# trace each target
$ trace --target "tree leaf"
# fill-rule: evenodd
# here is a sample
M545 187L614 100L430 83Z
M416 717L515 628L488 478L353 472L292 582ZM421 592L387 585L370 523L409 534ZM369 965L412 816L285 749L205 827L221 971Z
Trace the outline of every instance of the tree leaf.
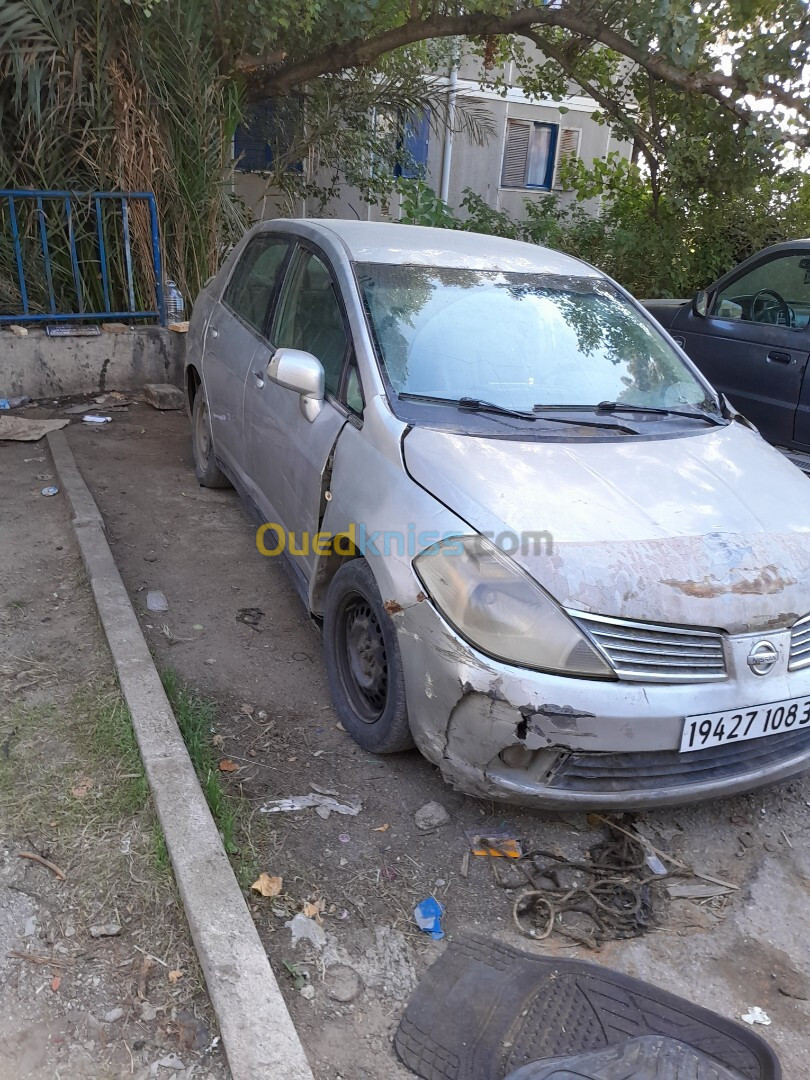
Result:
M272 897L277 896L281 893L283 882L283 878L279 876L270 876L266 872L262 872L257 880L251 885L251 889L258 892L265 897Z

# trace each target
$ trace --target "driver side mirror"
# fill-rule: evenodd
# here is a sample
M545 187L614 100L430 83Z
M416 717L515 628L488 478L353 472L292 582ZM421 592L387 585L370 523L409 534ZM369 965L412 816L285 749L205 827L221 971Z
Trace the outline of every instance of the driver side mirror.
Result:
M694 314L699 317L704 318L708 315L710 306L711 297L707 290L700 290L695 293L692 303L692 309Z
M313 355L305 351L291 348L278 348L269 361L266 376L275 383L300 395L301 412L310 423L315 420L323 407L325 378L322 363Z

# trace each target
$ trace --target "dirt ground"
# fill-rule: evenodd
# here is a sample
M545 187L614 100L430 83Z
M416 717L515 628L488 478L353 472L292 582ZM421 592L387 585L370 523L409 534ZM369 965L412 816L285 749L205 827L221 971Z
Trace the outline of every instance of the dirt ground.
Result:
M284 878L281 894L273 899L251 894L253 912L318 1080L402 1080L411 1075L396 1061L390 1041L410 992L443 947L415 928L413 904L433 893L446 906L445 931L475 930L543 953L557 949L640 976L733 1018L754 1004L766 1010L773 1024L759 1029L781 1056L787 1080L805 1078L810 1012L810 943L804 930L810 882L809 780L700 807L638 815L637 822L663 850L694 869L737 887L710 901L669 900L659 906L652 931L632 940L614 941L593 952L556 937L538 943L520 934L511 919L514 892L496 885L489 859L472 857L466 878L461 872L469 831L506 829L528 848L541 847L574 858L601 837L600 827L582 816L523 811L478 801L453 791L417 752L379 759L360 750L338 726L330 705L318 632L310 623L279 562L257 554L253 527L234 493L202 490L193 477L186 417L135 403L100 430L73 423L67 437L107 523L115 556L159 664L218 706L212 738L221 756L237 766L225 782L248 810L236 866L245 885L259 871ZM319 818L312 810L272 815L260 813L265 800L309 792L312 784L362 801L359 815ZM293 945L287 922L307 903L322 903L325 943ZM413 813L433 799L448 810L450 823L428 834L419 833ZM169 611L156 616L145 610L148 589L163 590Z
M112 677L110 662L61 495L45 498L39 490L55 481L46 443L0 443L2 510L0 517L0 974L0 1080L118 1080L125 1076L220 1080L229 1075L215 1042L216 1029L148 795L127 715ZM65 881L40 862L19 856L22 851L47 859L64 874Z

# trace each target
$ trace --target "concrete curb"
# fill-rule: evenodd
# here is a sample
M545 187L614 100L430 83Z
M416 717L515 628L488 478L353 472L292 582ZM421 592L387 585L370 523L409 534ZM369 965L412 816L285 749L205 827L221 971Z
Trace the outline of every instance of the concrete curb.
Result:
M313 1076L264 949L224 849L133 608L107 542L102 517L78 469L62 430L47 435L57 474L71 507L72 523L124 697L128 706L153 798L195 946L218 1021L233 1080L313 1080Z

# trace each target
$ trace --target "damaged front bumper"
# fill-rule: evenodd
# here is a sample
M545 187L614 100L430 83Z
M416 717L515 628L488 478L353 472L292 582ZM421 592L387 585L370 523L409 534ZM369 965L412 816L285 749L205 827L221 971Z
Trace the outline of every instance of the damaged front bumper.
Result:
M414 738L423 754L439 766L445 779L469 794L525 805L586 809L633 808L679 805L749 790L795 776L810 768L810 732L808 728L683 754L678 750L685 716L728 711L810 694L810 669L788 672L789 632L769 633L780 654L780 664L766 679L755 676L746 663L752 640L743 636L726 639L728 678L714 683L661 685L564 677L523 669L487 658L465 642L426 599L395 615L405 679L409 717Z

